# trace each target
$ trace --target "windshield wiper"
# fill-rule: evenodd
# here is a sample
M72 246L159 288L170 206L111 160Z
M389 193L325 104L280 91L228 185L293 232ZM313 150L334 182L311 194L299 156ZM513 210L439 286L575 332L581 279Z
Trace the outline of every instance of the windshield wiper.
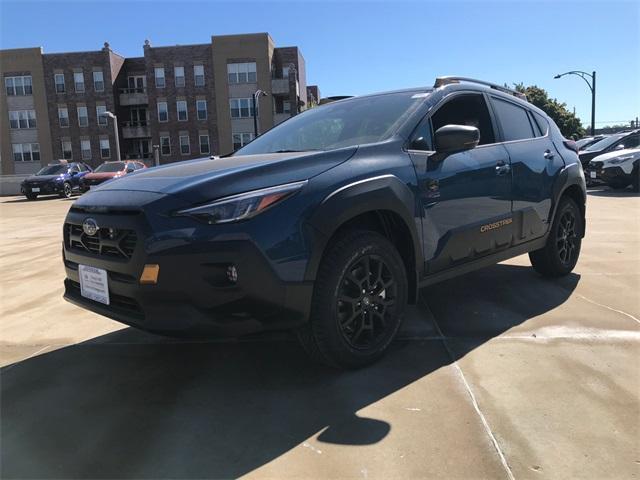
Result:
M280 149L282 150L278 150L271 152L267 152L270 153L296 153L312 151L317 151L317 149L296 150L294 149Z

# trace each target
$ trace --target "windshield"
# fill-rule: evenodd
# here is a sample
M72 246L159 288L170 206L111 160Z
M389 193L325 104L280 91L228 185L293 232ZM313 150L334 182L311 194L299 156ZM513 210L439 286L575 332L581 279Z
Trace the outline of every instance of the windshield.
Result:
M57 175L62 173L66 173L68 166L66 165L51 165L45 167L38 171L36 175Z
M599 151L605 149L614 143L618 140L624 137L624 135L612 135L590 145L583 150L586 151Z
M118 172L125 169L125 165L123 162L110 162L102 164L93 171L99 173L114 172Z
M594 139L592 138L585 138L578 140L575 142L577 147L580 149L586 145L587 145L594 142Z
M355 98L315 107L291 118L282 124L270 130L235 153L241 155L293 151L328 150L363 144L383 141L391 137L405 120L424 100L424 93L412 91Z

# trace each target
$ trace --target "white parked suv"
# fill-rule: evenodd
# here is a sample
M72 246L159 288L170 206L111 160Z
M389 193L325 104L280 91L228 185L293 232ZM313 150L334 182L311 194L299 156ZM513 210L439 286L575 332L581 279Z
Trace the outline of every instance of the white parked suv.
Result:
M586 169L585 174L592 182L600 180L615 189L622 189L631 184L636 192L639 188L640 173L639 169L640 159L640 148L633 148L614 151L597 156L590 161Z

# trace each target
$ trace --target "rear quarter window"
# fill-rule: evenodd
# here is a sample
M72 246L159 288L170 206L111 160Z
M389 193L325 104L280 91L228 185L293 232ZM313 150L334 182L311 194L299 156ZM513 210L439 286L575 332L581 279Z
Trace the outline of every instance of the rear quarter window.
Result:
M503 136L503 141L512 141L516 140L529 139L535 136L527 111L523 108L509 102L493 97L492 101L497 118L502 130Z

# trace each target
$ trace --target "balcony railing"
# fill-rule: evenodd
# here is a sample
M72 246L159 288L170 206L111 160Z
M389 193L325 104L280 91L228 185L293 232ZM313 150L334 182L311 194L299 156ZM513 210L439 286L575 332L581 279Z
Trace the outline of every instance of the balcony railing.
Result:
M122 135L124 139L143 138L151 137L150 128L145 120L140 122L122 122Z
M146 88L121 88L120 91L120 103L122 106L139 105L144 105L148 104L148 97Z

